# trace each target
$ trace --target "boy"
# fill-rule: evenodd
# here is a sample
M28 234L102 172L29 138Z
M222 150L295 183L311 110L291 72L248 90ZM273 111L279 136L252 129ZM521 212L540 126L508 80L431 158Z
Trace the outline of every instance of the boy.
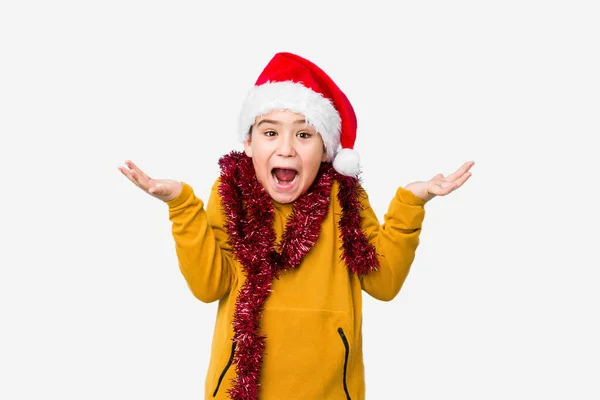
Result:
M277 53L264 69L243 105L240 120L240 135L244 144L244 152L234 151L220 159L221 174L213 186L206 210L189 185L178 181L151 179L131 162L119 169L137 186L168 204L180 269L194 295L203 302L219 301L210 361L205 386L205 399L260 399L264 400L323 399L364 399L365 391L362 349L362 289L378 300L391 301L400 290L415 256L426 202L438 195L446 195L463 184L470 177L471 161L446 178L440 174L425 182L414 182L398 189L381 226L359 182L359 159L353 148L356 132L356 116L348 99L327 74L310 61L290 53Z

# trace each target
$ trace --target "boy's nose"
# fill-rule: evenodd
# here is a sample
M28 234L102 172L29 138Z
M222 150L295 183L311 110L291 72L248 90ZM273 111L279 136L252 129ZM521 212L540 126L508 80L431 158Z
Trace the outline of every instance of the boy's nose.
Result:
M295 150L293 142L293 139L289 138L284 135L282 135L277 151L278 156L290 157L295 155Z

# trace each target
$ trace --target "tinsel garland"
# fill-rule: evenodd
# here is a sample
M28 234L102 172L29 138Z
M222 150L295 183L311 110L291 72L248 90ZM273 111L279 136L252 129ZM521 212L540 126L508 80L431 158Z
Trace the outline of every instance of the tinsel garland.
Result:
M343 243L343 259L351 273L366 274L376 270L379 266L375 249L368 241L361 229L359 190L359 179L338 174L329 163L322 163L312 186L295 201L279 245L275 245L276 235L273 227L274 211L271 197L256 178L252 160L242 152L234 151L220 158L221 178L219 192L225 215L225 225L233 252L246 273L246 280L238 295L232 324L235 334L233 339L237 344L233 362L236 366L237 373L227 394L233 400L258 400L261 385L259 381L265 346L266 335L258 333L264 305L272 291L271 285L273 277L279 279L280 274L290 269L297 268L305 254L311 249L318 239L322 223L328 213L332 183L334 179L340 183L338 197L342 210L339 226Z

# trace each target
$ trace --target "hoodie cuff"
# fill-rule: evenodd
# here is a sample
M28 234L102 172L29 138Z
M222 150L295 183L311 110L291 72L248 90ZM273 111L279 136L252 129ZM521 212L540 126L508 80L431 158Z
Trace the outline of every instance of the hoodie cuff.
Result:
M405 204L417 206L424 206L426 203L426 201L422 200L409 190L408 190L400 186L397 190L396 196L399 201Z
M193 195L193 189L189 185L184 182L182 182L182 189L180 193L176 198L171 200L165 203L168 205L169 209L172 209L177 207L181 205L192 195Z

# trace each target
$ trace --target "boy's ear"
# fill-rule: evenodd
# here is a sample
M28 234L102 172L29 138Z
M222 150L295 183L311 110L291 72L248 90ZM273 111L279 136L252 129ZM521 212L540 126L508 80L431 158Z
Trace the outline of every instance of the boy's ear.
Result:
M324 144L323 149L323 153L321 162L323 162L327 161L327 156L328 156L326 147L325 146Z
M252 151L251 140L252 136L250 131L248 138L244 141L244 149L245 153L248 157L252 157Z

